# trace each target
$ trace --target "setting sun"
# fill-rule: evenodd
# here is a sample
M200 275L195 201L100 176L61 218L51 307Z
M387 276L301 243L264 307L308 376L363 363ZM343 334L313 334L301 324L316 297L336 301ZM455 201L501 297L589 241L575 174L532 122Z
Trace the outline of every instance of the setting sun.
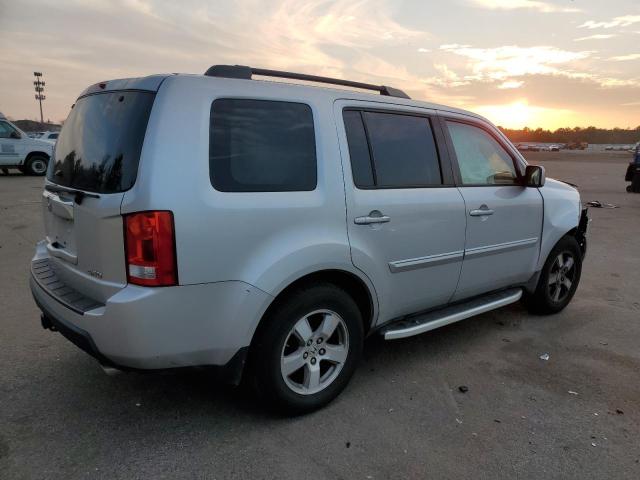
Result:
M534 127L543 125L547 128L553 129L565 126L571 124L576 120L573 112L569 110L549 108L534 106L528 104L527 100L523 99L509 104L501 105L482 105L473 107L473 110L481 114L497 125L512 128Z

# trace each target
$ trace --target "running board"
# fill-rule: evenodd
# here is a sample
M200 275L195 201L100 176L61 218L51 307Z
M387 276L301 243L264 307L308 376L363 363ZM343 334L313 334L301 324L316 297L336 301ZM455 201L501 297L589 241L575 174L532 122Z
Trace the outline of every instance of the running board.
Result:
M477 315L499 308L518 301L522 296L522 288L515 288L487 295L421 315L412 317L387 326L381 332L386 340L393 340L413 336Z

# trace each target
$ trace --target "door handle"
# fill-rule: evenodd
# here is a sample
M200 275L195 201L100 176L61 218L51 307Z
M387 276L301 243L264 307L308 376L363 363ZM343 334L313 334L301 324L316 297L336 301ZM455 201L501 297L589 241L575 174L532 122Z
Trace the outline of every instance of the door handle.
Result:
M386 223L390 221L390 217L385 215L373 216L371 214L368 216L363 216L354 218L354 223L358 225L364 225L373 224ZM373 213L375 212L370 212Z
M469 215L472 216L487 216L492 215L494 214L494 210L488 208L486 205L482 205L479 209L477 209L469 211Z

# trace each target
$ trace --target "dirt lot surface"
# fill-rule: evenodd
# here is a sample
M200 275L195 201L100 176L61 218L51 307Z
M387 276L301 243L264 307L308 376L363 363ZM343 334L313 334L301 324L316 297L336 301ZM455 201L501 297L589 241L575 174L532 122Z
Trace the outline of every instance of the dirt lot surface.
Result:
M241 391L213 383L203 374L165 376L132 374L107 377L97 363L59 335L43 330L27 284L33 244L43 236L39 200L43 180L16 175L0 176L0 476L6 479L306 478L381 479L395 478L476 479L640 478L640 195L625 194L623 178L629 154L571 152L527 154L530 162L545 165L549 176L578 184L584 199L619 204L618 210L592 209L589 248L580 288L572 304L563 313L549 317L530 316L519 304L403 341L385 342L374 337L367 342L364 359L350 386L333 404L319 412L299 418L278 418L266 412L258 399L249 398ZM468 393L459 392L459 385L468 386ZM548 362L538 358L548 352Z

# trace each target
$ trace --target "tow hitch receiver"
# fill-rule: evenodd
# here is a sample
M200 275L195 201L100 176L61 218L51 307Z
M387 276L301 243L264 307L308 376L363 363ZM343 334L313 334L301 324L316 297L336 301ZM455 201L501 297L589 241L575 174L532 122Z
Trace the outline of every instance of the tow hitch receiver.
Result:
M41 322L42 328L46 330L50 330L54 332L57 332L58 330L55 326L47 316L43 314L41 314Z

